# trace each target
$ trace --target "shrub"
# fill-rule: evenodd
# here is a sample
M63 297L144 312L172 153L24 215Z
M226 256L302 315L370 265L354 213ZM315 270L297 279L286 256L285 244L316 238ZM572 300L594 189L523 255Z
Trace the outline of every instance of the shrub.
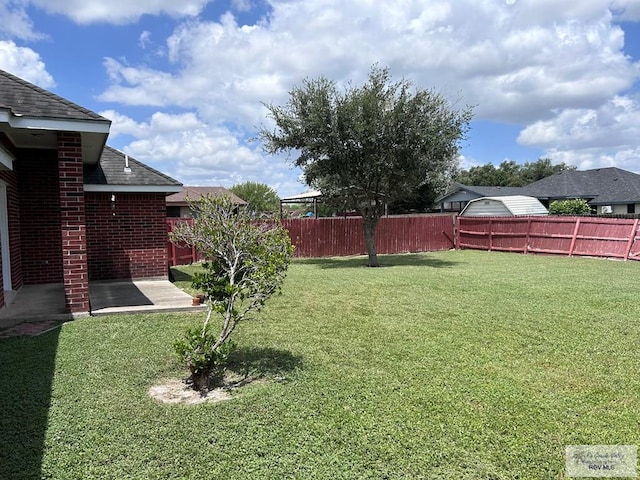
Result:
M208 379L221 381L220 370L224 371L228 351L225 346L237 325L262 308L268 298L279 290L284 279L293 251L287 231L276 221L252 220L249 210L239 209L227 196L215 197L206 196L190 206L196 214L192 224L186 223L178 224L170 236L172 242L183 242L198 249L207 260L203 265L204 271L193 276L193 286L204 292L208 309L207 314L201 329L187 332L187 341L176 343L176 351L190 370L194 388L204 388ZM212 324L219 326L219 335L212 334Z
M221 344L218 348L211 348L216 344L217 337L207 324L204 328L200 327L187 327L184 338L175 342L174 347L178 359L188 367L190 374L190 378L194 389L201 390L206 389L211 384L220 384L223 378L229 354L234 350L235 345L232 341Z
M566 200L560 200L551 202L548 210L550 214L557 215L587 215L591 213L591 208L585 199L568 199Z

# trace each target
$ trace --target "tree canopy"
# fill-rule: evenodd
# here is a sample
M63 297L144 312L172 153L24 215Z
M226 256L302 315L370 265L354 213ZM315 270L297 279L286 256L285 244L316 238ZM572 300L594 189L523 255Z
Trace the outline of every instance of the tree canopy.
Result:
M279 198L275 190L263 183L249 181L232 186L229 190L248 203L247 207L250 211L255 213L274 212L279 209Z
M373 66L364 85L358 86L350 84L341 90L336 83L324 77L305 80L290 92L288 101L284 106L267 105L269 116L275 123L275 130L262 128L259 133L266 152L273 154L283 151L294 152L297 156L292 163L302 168L307 184L322 191L325 198L360 212L364 222L364 235L371 266L378 266L374 235L377 222L384 212L384 205L416 196L420 187L441 184L450 176L456 165L460 141L465 138L472 115L470 108L456 109L441 95L431 90L416 89L409 80L392 81L388 69Z
M541 158L534 162L527 162L523 164L518 164L513 161L503 161L497 168L492 164L472 167L468 170L459 170L454 176L454 180L459 183L466 185L481 186L511 186L513 187L524 186L541 179L562 171L575 169L576 167L568 165L563 162L558 164L553 164L551 159L547 158Z

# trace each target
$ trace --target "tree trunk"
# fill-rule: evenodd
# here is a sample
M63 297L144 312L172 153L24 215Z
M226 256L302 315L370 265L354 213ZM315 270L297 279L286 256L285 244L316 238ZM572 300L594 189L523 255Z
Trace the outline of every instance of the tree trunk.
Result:
M369 260L368 267L380 267L378 260L376 247L374 237L375 231L378 221L378 217L372 216L374 217L364 216L363 214L364 238Z
M210 383L210 371L201 371L199 372L191 374L192 386L193 389L199 391L205 391L209 389Z

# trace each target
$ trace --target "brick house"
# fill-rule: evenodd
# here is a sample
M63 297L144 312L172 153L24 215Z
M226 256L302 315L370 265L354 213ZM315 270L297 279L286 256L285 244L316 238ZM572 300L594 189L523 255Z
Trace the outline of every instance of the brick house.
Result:
M181 191L181 183L106 145L111 122L97 114L8 73L0 70L0 257L2 269L0 295L0 307L4 306L4 292L30 284L63 283L66 307L71 314L89 312L89 280L167 278L166 225L166 195Z
M201 197L206 196L216 197L223 195L229 197L237 206L244 206L248 203L229 190L220 186L216 187L206 186L183 186L180 192L170 195L166 197L167 213L167 217L172 218L179 218L192 217L193 213L189 205L189 201L198 201Z

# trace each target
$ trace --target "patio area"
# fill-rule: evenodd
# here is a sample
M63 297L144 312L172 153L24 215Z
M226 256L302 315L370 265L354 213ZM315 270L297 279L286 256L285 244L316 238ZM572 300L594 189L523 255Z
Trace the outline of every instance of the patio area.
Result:
M101 315L181 311L196 311L207 308L203 305L193 306L191 296L173 285L169 280L143 280L139 281L90 282L91 316ZM0 330L20 326L19 331L25 330L25 335L34 330L33 323L40 323L43 328L49 323L53 329L59 323L75 318L72 314L65 311L63 284L44 284L42 285L28 285L15 292L6 292L8 306L0 310Z

